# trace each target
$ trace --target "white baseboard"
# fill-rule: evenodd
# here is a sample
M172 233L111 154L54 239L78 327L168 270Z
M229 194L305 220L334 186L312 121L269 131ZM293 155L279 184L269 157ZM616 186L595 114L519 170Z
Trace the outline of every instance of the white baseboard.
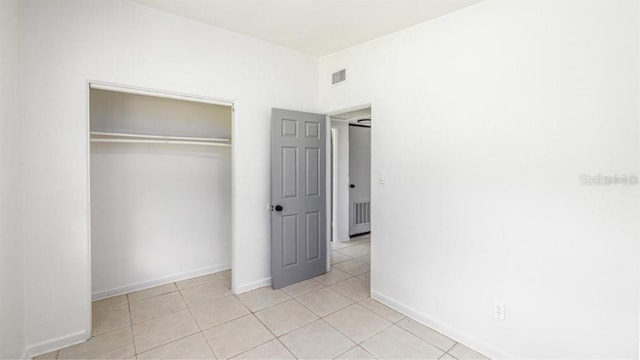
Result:
M259 288L272 285L272 281L271 277L268 277L263 279L248 283L238 286L234 293L236 294L240 294Z
M472 337L462 333L445 324L435 320L407 306L392 298L372 289L371 292L371 297L382 303L407 316L435 330L456 341L468 346L473 349L493 359L512 359L516 357L504 355L505 353L491 346Z
M69 346L84 342L89 339L91 333L87 330L84 330L61 337L26 346L21 359L30 359L36 356L48 353Z
M226 270L231 268L231 264L222 264L224 265L219 265L207 267L184 273L176 274L160 278L154 279L105 290L103 290L92 293L92 299L97 300L141 290L182 280Z

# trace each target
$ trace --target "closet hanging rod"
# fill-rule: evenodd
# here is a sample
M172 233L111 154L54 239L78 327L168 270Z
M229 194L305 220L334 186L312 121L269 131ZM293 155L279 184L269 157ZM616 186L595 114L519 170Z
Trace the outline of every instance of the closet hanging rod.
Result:
M218 146L225 147L229 147L232 145L228 143L219 143L199 141L169 140L171 139L161 140L156 140L134 139L119 139L97 138L92 138L90 142L103 143L135 143L158 144L167 144L190 145Z
M138 138L151 139L164 140L193 141L198 141L205 142L203 141L214 142L230 142L231 140L227 138L215 138L193 137L171 136L156 135L140 134L126 133L104 132L89 132L93 136L121 137L124 138Z

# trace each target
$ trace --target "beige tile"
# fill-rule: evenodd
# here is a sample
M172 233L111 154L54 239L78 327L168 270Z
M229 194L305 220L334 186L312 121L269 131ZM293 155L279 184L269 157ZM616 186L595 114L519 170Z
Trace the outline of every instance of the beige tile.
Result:
M313 278L328 286L347 279L351 277L351 275L344 272L333 267L330 271L322 275Z
M213 273L211 274L205 275L192 278L176 282L177 288L181 290L184 289L195 286L204 285L210 282L219 280L220 275L217 273Z
M354 347L354 348L339 356L337 359L375 359L375 357L359 346Z
M60 350L58 359L124 359L135 354L134 341L131 328L126 328L117 330L94 337L83 343Z
M124 302L120 301L101 301L93 303L92 312L92 324L93 328L92 335L94 336L118 329L130 326L131 324L131 319L129 309L129 305L124 295Z
M370 265L370 255L364 255L366 256L357 257L356 259L360 261L369 265Z
M365 237L360 237L352 239L350 242L351 244L356 245L360 245L367 246L370 244L370 240L371 240L369 236L363 236Z
M296 359L282 344L277 338L273 340L241 354L233 359Z
M280 339L285 346L298 358L303 359L329 359L334 358L353 347L356 344L350 340L321 319L314 322L281 337Z
M135 324L152 319L167 315L178 311L185 310L187 307L179 292L176 291L131 303L130 306L132 322Z
M158 346L166 344L195 333L199 330L188 309L178 312L137 324L133 325L133 329L137 352L141 353Z
M199 285L180 290L181 293L186 303L190 307L192 307L211 300L231 295L231 291L227 287L222 279L213 279L202 285Z
M357 278L351 278L344 281L335 284L331 286L332 289L338 292L354 301L358 301L363 299L369 297L369 283Z
M215 327L204 332L205 337L211 346L217 358L227 359L248 350L265 343L274 337L258 320L254 315L250 314L243 317Z
M216 359L210 348L209 345L204 337L200 332L195 334L137 355L137 360L146 359Z
M365 298L359 302L359 304L371 311L375 313L392 322L396 322L404 318L404 315L371 298Z
M358 304L354 304L328 316L323 319L342 333L346 335L355 342L359 343L383 330L393 324Z
M320 288L324 287L325 285L314 279L310 279L282 288L281 290L286 293L292 297L297 297L311 292Z
M355 276L365 273L370 271L370 266L366 263L356 259L352 259L335 265L334 267L340 270Z
M447 353L451 355L457 359L464 360L477 360L481 359L484 360L489 358L475 351L460 343L456 343Z
M234 296L225 297L214 299L202 304L195 306L191 310L195 319L202 330L206 329L243 316L251 312Z
M337 292L329 288L324 288L298 298L297 300L317 315L322 317L339 310L353 303L354 302Z
M167 284L143 290L138 291L128 294L129 302L133 302L138 301L145 299L172 292L177 291L177 286L173 283L169 283L171 284Z
M124 295L120 295L107 298L95 301L92 303L93 307L99 307L107 305L119 305L128 303L127 295L126 294Z
M291 297L280 290L274 290L270 287L264 287L239 295L238 298L252 311L257 311L284 301L289 299Z
M334 250L334 251L331 252L331 264L334 265L351 259L352 258L339 252Z
M44 354L42 354L33 358L35 360L53 360L57 359L58 353L59 351L57 350L55 351Z
M231 286L232 274L231 270L226 270L224 271L223 271L216 273L218 276L218 278L220 278L228 289L231 289Z
M409 318L405 318L397 323L397 325L438 348L446 352L454 346L455 341L428 327L414 320Z
M361 245L356 245L337 250L337 251L345 255L353 258L362 256L367 255L371 252L370 251L369 248Z
M394 325L388 328L362 343L361 346L370 353L378 358L411 359L438 359L444 352L427 343L410 333Z
M295 300L289 300L262 310L254 314L277 336L280 336L318 319L318 317Z
M220 278L227 279L231 279L232 274L232 270L230 269L226 269L228 270L224 270L214 273Z
M446 353L442 355L439 360L459 360L454 357Z
M332 250L337 250L346 248L352 246L357 245L353 243L352 242L348 241L343 242L338 240L336 240L331 243Z
M370 272L367 272L363 274L357 276L358 278L367 282L370 282Z

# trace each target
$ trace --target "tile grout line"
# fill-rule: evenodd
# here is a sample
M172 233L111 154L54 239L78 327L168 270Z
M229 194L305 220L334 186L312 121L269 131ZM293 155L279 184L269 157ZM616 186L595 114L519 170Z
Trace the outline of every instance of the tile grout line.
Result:
M230 322L238 319L245 316L250 315L248 314L244 314L237 317L227 320L206 328L202 329L202 332L207 331L216 327L226 324ZM216 299L221 299L230 297L232 296L237 298L235 299L248 310L250 314L252 314L251 310L246 307L234 294L218 298ZM201 303L203 304L195 305L197 306L205 304L206 303ZM196 320L196 324L198 325L197 322Z
M366 341L384 331L395 324L395 323L392 322L385 319L381 316L380 316L365 308L357 302L353 303L359 305L366 310L383 319L390 323L390 324L385 327L382 329L376 332L372 335L366 338L359 342L357 342L346 334L345 334L330 323L329 322L325 320L327 323L338 331L352 341L356 343L357 346L359 346ZM350 306L354 305L352 304L353 305L348 305Z
M330 287L319 281L318 282L322 285L321 287L300 295L298 296L293 296L287 293L286 291L279 289L280 291L289 297L288 299L278 302L264 308L255 311L255 312L250 309L252 315L281 343L292 355L296 356L291 349L282 342L281 337L282 337L308 325L319 320L323 320L323 317L317 314L310 309L299 301L297 299L298 297L306 295L325 288ZM317 318L312 321L302 325L286 332L278 336L256 315L258 312L266 310L270 308L291 300L294 301L306 309L313 315ZM270 339L270 340L245 351L239 354L235 355L236 356L240 355L254 349L267 343L274 339ZM355 343L351 338L343 334L346 337L350 340ZM325 321L329 326L335 329L333 326ZM353 302L345 307L352 305L357 302ZM347 297L344 297L351 301L353 301ZM336 291L337 294L343 295ZM342 309L344 308L334 311L336 312ZM342 334L337 328L336 330ZM330 313L333 314L334 312Z
M233 356L236 357L245 353L274 340L278 340L283 346L292 355L297 358L293 353L273 332L256 314L258 312L264 310L282 303L289 300L294 299L294 298L285 292L281 290L279 290L291 298L278 302L262 309L260 309L254 312L245 304L238 297L238 301L249 310L251 315L261 323L273 337L273 338L265 342L251 348ZM281 335L282 336L285 334Z
M251 348L238 354L234 355L234 357L236 357L247 352L252 350L269 342L275 339L278 341L279 337L275 335L271 329L257 316L255 312L250 313L273 337L267 341ZM290 349L287 348L286 345L282 344L289 351L293 356L293 354ZM280 304L282 302L272 305L273 306ZM266 308L258 311L261 311L266 309L270 307Z
M345 308L354 304L355 302L347 297L336 291L328 287L324 287L330 290L335 292L341 296L342 296L350 301L352 301L352 303L348 304L343 307L342 307L323 316L320 315L314 312L313 310L302 303L296 298L294 300L307 309L313 314L317 316L319 320L320 319L324 318L344 309Z
M211 352L217 360L217 358L218 358L216 354L208 340L204 334L202 329L199 324L192 312L191 309L184 298L184 296L180 290L177 291L180 295L192 319L196 325L199 330L200 331L198 333L202 336ZM178 287L177 282L175 285L177 289ZM186 337L194 335L195 334L190 334L192 335L187 335Z
M127 301L129 317L131 332L133 347L134 352L133 356L135 356L137 360L137 349L133 325L133 320L131 310L131 303L129 300L129 294L126 294L125 297Z
M403 319L397 321L396 324L401 321L405 319L409 319L430 330L444 337L453 341L453 345L450 346L447 350L443 349L429 341L424 339L420 336L411 330L399 325L397 326L404 330L430 345L441 351L443 351L447 355L448 351L452 349L458 342L438 332L430 327L423 324L411 318L405 316Z
M357 343L356 345L350 348L344 352L333 358L333 359L337 359L354 349L359 347L359 346Z
M177 285L177 282L174 282L175 285L178 290L177 290L186 306L186 309L181 310L172 312L156 318L149 319L137 324L140 324L166 316L174 314L181 311L188 310L193 320L196 325L200 331L186 335L178 338L169 342L150 348L139 354L142 354L147 352L158 348L184 339L188 337L199 333L202 334L205 339L205 341L211 350L215 357L215 353L204 335L198 323L195 319L195 317L191 311L191 308L187 305L183 295ZM186 289L192 288L198 286L207 285L202 283L202 285L198 285L187 288ZM167 293L159 295L153 297L164 295ZM138 353L136 348L136 358ZM208 276L207 274L202 276ZM135 342L135 336L134 339Z

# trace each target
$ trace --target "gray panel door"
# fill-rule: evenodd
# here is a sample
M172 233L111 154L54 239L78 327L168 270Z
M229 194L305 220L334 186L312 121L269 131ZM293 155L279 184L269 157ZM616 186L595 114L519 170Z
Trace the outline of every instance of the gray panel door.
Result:
M272 212L271 217L271 250L272 286L276 289L326 273L326 195L325 182L326 166L325 119L324 115L277 109L272 109L271 182L272 186L271 195Z
M349 232L350 236L370 232L371 202L371 127L349 125L349 182L350 180L349 203L350 212L349 219Z

